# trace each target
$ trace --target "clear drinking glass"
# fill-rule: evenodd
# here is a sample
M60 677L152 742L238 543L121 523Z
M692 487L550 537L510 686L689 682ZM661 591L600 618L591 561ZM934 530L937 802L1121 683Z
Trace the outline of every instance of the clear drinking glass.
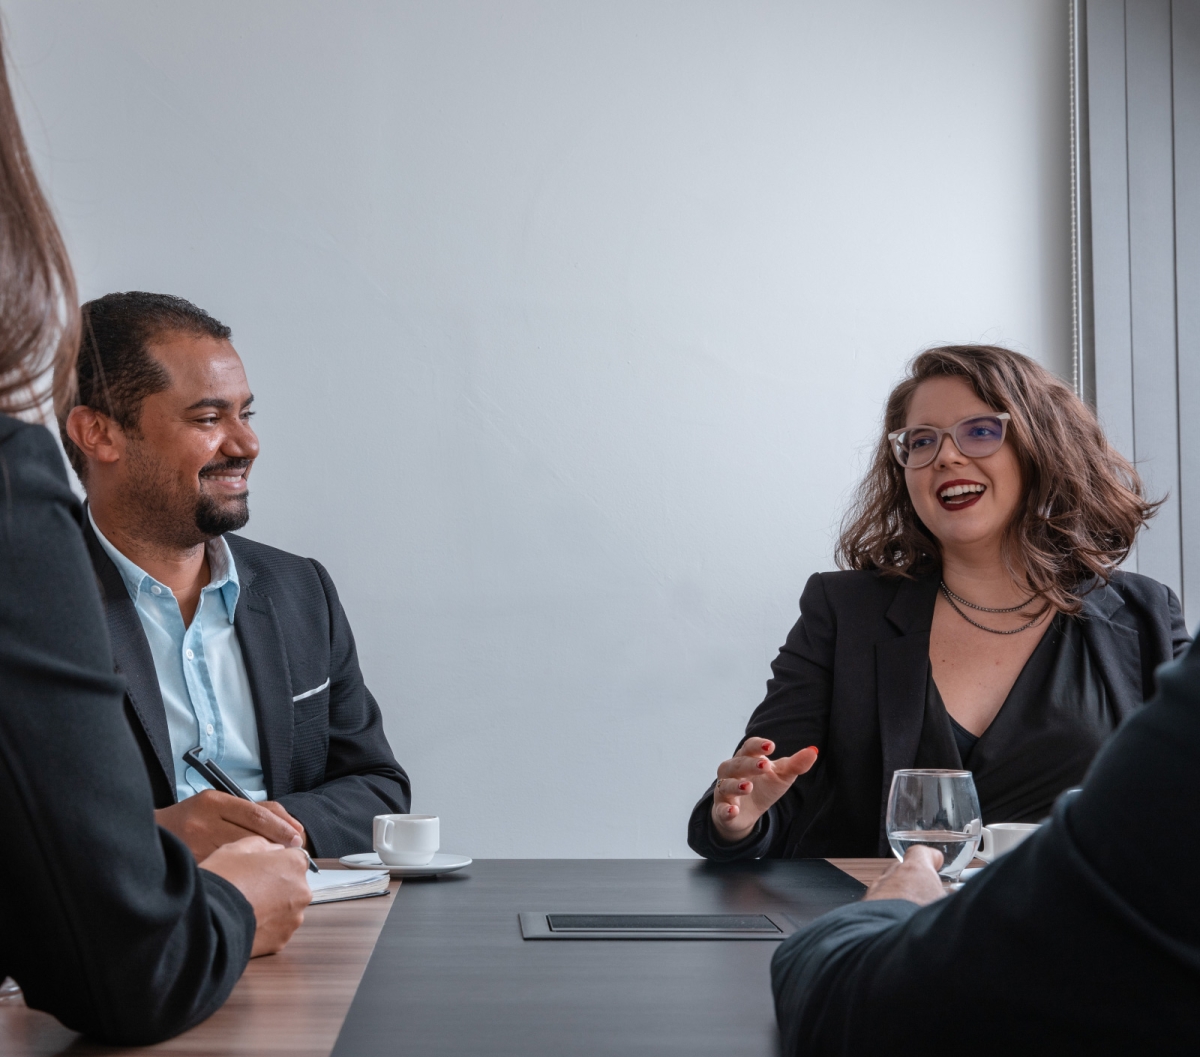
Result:
M955 882L976 852L982 833L981 813L971 771L934 769L895 770L888 802L886 828L890 845L895 855L902 860L909 847L925 844L942 852L944 862L939 874L945 881Z

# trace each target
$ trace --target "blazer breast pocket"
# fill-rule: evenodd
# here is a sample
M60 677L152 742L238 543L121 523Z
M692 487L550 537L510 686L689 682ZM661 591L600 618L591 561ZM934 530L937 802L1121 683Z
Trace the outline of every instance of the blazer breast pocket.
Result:
M327 718L329 702L331 680L327 677L323 682L293 696L293 724L297 727Z
M331 678L328 677L319 685L301 692L292 698L294 704L311 698L329 689L331 682Z
M329 740L329 719L330 683L327 678L322 684L293 696L293 736L291 770L293 791L306 791L320 784L325 774Z
M319 715L329 708L329 685L330 681L327 676L323 683L308 690L302 690L292 698L292 713L296 718L296 722L300 722L300 716L306 716Z

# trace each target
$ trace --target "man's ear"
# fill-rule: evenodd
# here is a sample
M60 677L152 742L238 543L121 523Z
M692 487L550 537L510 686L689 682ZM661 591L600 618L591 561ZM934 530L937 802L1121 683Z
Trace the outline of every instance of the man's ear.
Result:
M124 454L125 437L123 432L114 420L103 413L82 405L77 405L69 412L66 422L66 433L88 460L104 464L117 463Z

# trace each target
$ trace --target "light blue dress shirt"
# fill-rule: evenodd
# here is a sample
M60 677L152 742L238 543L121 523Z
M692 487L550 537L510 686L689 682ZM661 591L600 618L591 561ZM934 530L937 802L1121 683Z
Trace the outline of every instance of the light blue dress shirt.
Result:
M232 552L222 536L206 544L211 576L210 583L203 588L191 625L185 627L174 593L119 552L98 529L89 508L88 515L100 544L121 573L149 642L166 714L174 766L176 797L180 801L211 787L196 770L183 762L183 753L200 745L204 758L215 760L256 802L267 799L261 759L255 710L244 660L233 623L240 587Z

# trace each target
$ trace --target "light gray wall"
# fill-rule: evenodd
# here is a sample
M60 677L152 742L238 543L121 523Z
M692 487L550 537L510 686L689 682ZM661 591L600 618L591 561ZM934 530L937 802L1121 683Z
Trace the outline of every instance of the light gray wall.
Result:
M26 124L66 230L85 296L134 287L184 294L231 324L258 399L263 453L254 473L252 536L324 561L338 584L395 749L415 780L415 809L443 815L444 847L480 856L661 856L686 854L685 818L753 710L808 574L830 567L835 523L877 432L880 404L908 356L927 343L1004 341L1069 371L1066 9L1047 0L794 2L518 2L354 3L4 0Z

